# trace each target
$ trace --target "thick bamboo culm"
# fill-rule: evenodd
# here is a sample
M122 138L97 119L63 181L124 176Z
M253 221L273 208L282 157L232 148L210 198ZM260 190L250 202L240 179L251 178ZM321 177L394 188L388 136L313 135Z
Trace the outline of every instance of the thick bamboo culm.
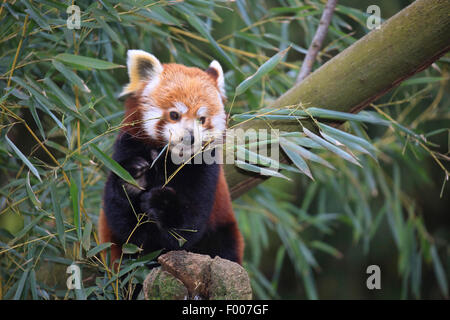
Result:
M273 103L273 107L280 107L299 104L347 112L356 113L412 75L425 69L450 49L450 0L418 0L382 24L380 29L375 29L315 71L301 82L295 85ZM226 165L225 170L232 197L235 199L267 178L240 170L233 165ZM286 131L301 130L297 123L281 121L274 121L270 126ZM266 122L255 120L244 122L240 127L244 129L253 128L269 127Z

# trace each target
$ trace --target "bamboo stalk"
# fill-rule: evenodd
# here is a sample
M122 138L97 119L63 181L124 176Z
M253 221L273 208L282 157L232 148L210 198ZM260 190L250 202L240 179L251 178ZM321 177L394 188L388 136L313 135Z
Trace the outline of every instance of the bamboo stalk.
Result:
M318 53L321 48L327 34L328 28L331 22L334 10L337 4L337 0L328 0L319 23L319 25L307 53L303 62L299 73L296 82L298 83L302 81L310 74Z

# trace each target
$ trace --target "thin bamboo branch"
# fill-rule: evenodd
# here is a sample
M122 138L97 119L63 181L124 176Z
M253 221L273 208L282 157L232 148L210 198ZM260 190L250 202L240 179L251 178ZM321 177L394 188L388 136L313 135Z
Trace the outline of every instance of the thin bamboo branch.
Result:
M335 8L337 4L337 0L328 0L328 1L324 10L317 29L307 53L303 62L299 73L295 82L299 83L308 76L311 72L318 53L322 46L328 30L333 14Z

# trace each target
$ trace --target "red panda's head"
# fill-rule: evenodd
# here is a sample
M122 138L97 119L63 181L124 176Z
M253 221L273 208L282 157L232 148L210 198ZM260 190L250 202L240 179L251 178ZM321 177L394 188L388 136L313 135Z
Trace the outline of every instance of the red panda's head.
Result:
M171 150L175 150L180 144L188 142L200 146L206 141L223 135L226 125L226 118L223 102L225 98L223 70L217 61L213 61L205 71L198 68L175 64L161 64L156 57L142 50L129 50L127 64L130 83L124 89L121 95L130 95L126 104L126 122L133 120L140 122L136 127L140 136L144 135L153 142L162 145L169 144Z

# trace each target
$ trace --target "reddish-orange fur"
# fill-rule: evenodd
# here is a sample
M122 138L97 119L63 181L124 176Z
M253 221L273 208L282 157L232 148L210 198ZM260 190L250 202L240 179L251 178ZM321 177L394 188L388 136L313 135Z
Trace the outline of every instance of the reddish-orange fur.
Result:
M209 224L213 227L221 225L225 225L229 224L233 225L233 231L236 242L237 247L238 261L239 264L242 264L243 255L244 247L244 243L243 238L238 228L237 222L234 215L232 207L231 200L227 183L224 174L223 168L221 165L219 176L215 197L214 203L211 215L209 220Z
M113 265L113 262L120 258L122 252L121 247L114 243L112 233L107 223L106 214L105 216L104 212L101 208L99 217L98 222L99 240L101 244L102 243L110 242L114 244L111 247L111 253L110 257L111 265ZM106 252L102 251L102 255L105 261L106 261ZM118 264L114 264L114 268L117 268Z
M176 64L165 64L159 83L154 90L152 94L155 104L164 109L170 107L174 101L179 101L184 103L189 109L186 116L194 117L198 109L202 106L208 106L209 112L213 115L218 113L222 110L222 105L218 103L217 99L218 95L218 90L213 77L200 69Z

